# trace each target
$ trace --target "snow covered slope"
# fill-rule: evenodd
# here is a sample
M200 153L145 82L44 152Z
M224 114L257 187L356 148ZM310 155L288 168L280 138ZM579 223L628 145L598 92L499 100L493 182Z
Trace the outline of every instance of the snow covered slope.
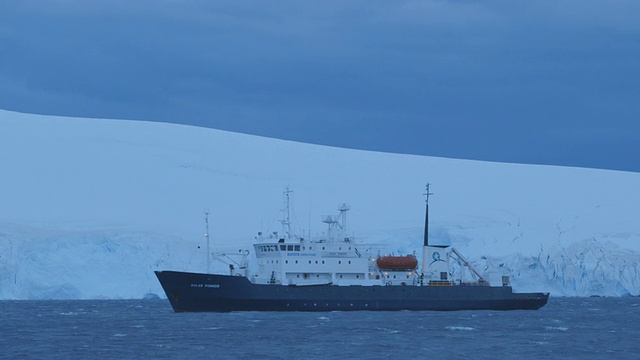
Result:
M430 239L456 247L479 267L511 276L516 291L545 290L555 295L640 295L640 173L545 166L507 164L359 151L319 146L179 125L133 121L66 118L0 111L0 299L103 298L139 298L149 294L164 295L152 272L157 269L204 270L204 211L209 208L212 238L217 249L235 249L249 246L257 231L278 231L283 189L292 187L296 233L315 234L325 230L319 216L337 213L338 204L350 203L349 229L362 243L377 244L384 252L407 253L420 249L424 211L424 184L432 183ZM439 134L424 134L425 142Z

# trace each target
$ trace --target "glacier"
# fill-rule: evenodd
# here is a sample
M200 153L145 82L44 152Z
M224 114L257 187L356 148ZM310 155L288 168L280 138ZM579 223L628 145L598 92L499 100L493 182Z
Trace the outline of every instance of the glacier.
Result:
M282 191L289 185L293 190L295 232L309 236L325 231L319 216L335 213L339 203L350 203L349 230L360 243L379 252L407 254L421 249L424 211L423 186L429 181L435 194L430 201L431 241L454 246L490 277L509 274L515 291L550 291L553 296L640 296L640 224L637 220L640 204L640 173L554 166L511 164L363 151L314 145L189 126L128 120L68 118L0 111L0 299L120 299L164 296L153 270L203 271L206 266L204 212L209 210L213 251L233 251L250 247L257 232L281 231ZM424 134L425 141L438 134Z

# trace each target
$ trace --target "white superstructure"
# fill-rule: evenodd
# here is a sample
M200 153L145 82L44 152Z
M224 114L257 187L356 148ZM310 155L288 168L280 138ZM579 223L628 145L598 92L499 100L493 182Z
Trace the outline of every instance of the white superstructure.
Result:
M483 279L454 248L439 246L429 246L426 237L421 261L422 265L418 271L418 260L414 255L402 256L382 256L370 254L369 249L363 246L359 248L357 243L346 234L346 213L351 209L346 203L339 206L339 214L323 216L321 220L329 226L324 238L317 240L309 240L292 235L290 218L290 189L285 190L285 218L280 221L283 227L283 236L275 232L265 236L260 232L256 238L257 242L253 245L257 268L253 274L249 276L248 271L236 272L234 266L230 264L231 274L241 276L247 276L253 284L274 284L288 286L332 285L343 286L359 285L366 286L382 285L389 286L425 286L430 285L443 286L460 285L462 280L453 280L449 261L451 257L471 269L478 283L484 283ZM428 202L427 204L427 216L425 220L425 237L428 231ZM247 265L246 254L243 263Z
M289 195L291 191L287 189L285 193L285 213L287 217L281 221L286 236L279 237L277 233L273 233L265 238L260 232L257 238L258 243L254 244L254 250L258 266L257 273L250 278L252 282L261 284L304 285L330 284L339 285L379 285L384 284L384 275L375 264L375 259L369 256L357 247L356 243L346 236L346 214L350 209L349 205L343 204L339 207L339 215L330 215L322 216L322 221L328 225L326 236L320 240L311 241L291 235L289 217ZM404 275L412 279L416 277L413 271Z
M378 285L383 284L382 275L375 265L375 259L366 256L362 256L355 244L346 241L334 243L322 242L309 242L302 240L298 242L288 242L282 239L274 243L259 243L254 245L258 268L257 274L250 280L256 283L266 283L288 285L303 285L326 284L331 283L335 285ZM407 277L415 275L407 272Z

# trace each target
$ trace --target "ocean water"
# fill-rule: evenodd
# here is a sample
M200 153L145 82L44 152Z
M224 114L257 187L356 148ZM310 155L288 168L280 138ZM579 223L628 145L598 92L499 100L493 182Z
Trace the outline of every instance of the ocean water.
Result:
M84 359L89 358L112 359L341 359L535 359L543 357L557 359L640 359L640 298L624 298L551 298L547 306L536 311L378 312L278 313L243 312L237 313L174 313L167 300L13 301L0 301L0 359Z

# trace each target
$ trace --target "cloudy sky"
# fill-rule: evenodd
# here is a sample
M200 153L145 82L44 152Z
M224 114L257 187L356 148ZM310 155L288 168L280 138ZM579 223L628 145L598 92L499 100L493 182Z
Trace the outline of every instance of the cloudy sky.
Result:
M45 114L173 122L343 147L448 157L640 171L640 0L580 0L494 1L490 0L358 1L62 0L0 0L0 105L2 109Z

